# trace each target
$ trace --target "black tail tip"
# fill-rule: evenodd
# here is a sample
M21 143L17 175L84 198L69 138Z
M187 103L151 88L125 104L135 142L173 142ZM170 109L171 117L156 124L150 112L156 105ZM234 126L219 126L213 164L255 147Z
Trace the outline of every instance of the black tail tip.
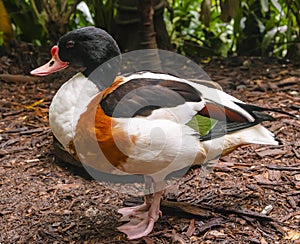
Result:
M280 146L285 144L278 138L276 137L274 138L276 142L278 142L279 147Z

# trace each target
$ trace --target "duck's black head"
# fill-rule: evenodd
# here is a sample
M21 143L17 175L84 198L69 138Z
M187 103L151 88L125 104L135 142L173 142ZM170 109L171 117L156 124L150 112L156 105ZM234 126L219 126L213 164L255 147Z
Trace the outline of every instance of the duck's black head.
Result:
M63 61L67 62L71 65L88 68L85 73L89 74L100 65L114 57L120 55L120 51L117 44L114 40L108 33L101 29L93 27L85 27L83 28L77 29L67 33L59 39L58 46L59 51L58 52L59 58Z
M89 27L85 27L74 30L67 33L60 38L57 45L53 47L51 51L52 55L52 59L46 64L30 72L35 75L47 75L65 68L69 66L81 67L85 68L83 73L87 76L94 70L99 66L112 58L113 58L121 54L118 46L114 39L105 31L101 29L94 27Z

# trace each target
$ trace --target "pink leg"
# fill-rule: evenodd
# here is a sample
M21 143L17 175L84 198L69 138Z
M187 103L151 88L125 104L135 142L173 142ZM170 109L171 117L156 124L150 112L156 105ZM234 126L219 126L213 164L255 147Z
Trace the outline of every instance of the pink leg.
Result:
M148 211L151 205L152 200L151 187L153 183L153 181L151 177L147 176L145 176L145 191L146 191L144 199L144 203L141 205L131 207L127 207L119 209L118 212L118 213L122 214L120 221L129 221L131 216L132 217L141 215L144 213Z
M154 223L158 220L159 216L161 215L160 206L161 197L163 193L163 191L159 191L154 194L152 203L150 205L145 202L143 205L135 207L133 208L138 208L139 212L135 210L130 212L130 216L134 217L130 220L130 222L122 226L118 227L118 230L128 235L128 239L137 239L147 235L153 230ZM146 209L146 206L148 206L148 209ZM145 211L140 211L140 210L144 210Z

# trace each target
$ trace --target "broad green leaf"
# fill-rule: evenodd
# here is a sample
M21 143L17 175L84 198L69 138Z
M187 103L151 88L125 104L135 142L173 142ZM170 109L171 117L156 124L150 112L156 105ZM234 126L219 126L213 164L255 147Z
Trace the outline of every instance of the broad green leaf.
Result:
M193 117L191 121L190 121L186 124L196 131L202 136L203 136L207 135L210 131L216 124L218 121L214 119L209 118L199 115L197 115Z

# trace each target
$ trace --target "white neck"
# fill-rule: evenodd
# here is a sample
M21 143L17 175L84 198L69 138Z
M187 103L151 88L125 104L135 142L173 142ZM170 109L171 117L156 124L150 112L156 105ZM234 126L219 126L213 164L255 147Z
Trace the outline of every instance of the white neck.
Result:
M65 83L61 87L56 94L53 99L49 109L49 123L54 135L60 142L66 149L68 145L73 138L75 129L80 116L86 108L90 101L99 91L96 85L81 73L78 73L75 75Z

